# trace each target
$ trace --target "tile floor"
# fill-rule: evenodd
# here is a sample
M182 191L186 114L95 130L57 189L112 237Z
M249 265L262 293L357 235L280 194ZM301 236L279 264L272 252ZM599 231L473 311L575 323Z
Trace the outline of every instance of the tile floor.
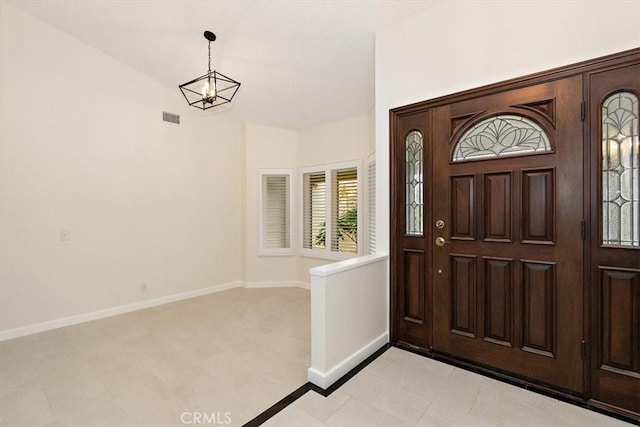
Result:
M479 375L392 347L327 398L310 391L265 423L264 427L337 426L353 427L364 426L578 426L628 426L624 422Z
M198 421L227 421L227 411L233 425L239 426L250 420L306 382L306 372L310 362L309 290L295 288L272 288L268 289L236 289L46 332L0 343L0 425L9 427L28 426L180 426Z
M237 289L12 340L0 343L0 426L111 426L243 425L306 382L306 370L310 363L309 291L296 288ZM391 348L327 398L310 391L264 424L268 426L571 426L623 426L620 421L401 350Z

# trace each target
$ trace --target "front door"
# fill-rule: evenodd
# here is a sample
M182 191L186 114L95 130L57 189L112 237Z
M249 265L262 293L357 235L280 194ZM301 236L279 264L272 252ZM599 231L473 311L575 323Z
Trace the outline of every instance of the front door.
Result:
M583 397L594 405L638 418L640 410L640 48L610 56L391 110L391 304L392 342L469 363L520 381Z
M583 242L582 238L583 216L582 76L564 79L451 104L435 109L433 123L434 192L433 291L434 322L433 349L441 352L559 387L574 393L583 393L582 341L583 337Z

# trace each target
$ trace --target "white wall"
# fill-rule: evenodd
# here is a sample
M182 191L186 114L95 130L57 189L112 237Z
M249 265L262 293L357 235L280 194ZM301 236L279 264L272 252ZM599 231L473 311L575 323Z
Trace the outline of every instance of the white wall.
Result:
M245 161L246 177L245 181L246 189L246 214L245 281L250 284L257 284L267 282L297 282L297 259L296 255L288 256L258 256L259 234L259 168L282 168L293 169L292 185L296 186L297 178L297 153L298 133L295 131L251 124L246 124L246 154ZM296 200L293 200L291 213L294 226L292 241L295 249L297 242L297 221L299 216ZM307 279L304 283L309 283Z
M365 115L298 132L252 124L234 123L221 115L188 110L178 90L163 85L29 15L9 3L1 2L0 201L0 333L50 322L144 302L224 284L309 283L308 269L332 261L299 257L258 257L258 168L292 168L294 172L293 241L298 251L299 166L366 158L372 146L371 116ZM180 126L161 122L162 110L181 114ZM71 240L62 243L59 234L62 229L71 231ZM146 282L147 291L139 289Z
M6 2L0 2L0 331L239 280L242 254L241 226L243 206L241 169L243 136L242 126L217 115L202 116L188 111L178 89L162 85L27 14ZM180 113L182 122L179 126L161 122L162 110ZM62 228L71 231L71 239L63 243L58 236ZM147 283L147 291L139 289L142 282Z
M311 269L311 366L308 370L308 380L323 389L327 388L388 342L388 331L386 309L389 301L386 283L387 271L387 256L374 254Z
M372 119L370 114L367 114L330 123L304 130L299 132L298 155L298 166L303 167L344 161L357 160L361 162L361 182L363 186L362 197L366 195L366 182L365 175L367 158L370 153L370 147L372 138L371 131L371 123ZM309 284L309 269L332 262L330 260L299 256L298 265L298 280ZM296 178L298 183L297 200L297 211L301 211L302 190L299 172ZM297 241L298 249L301 243ZM361 236L366 233L362 230ZM366 220L361 224L366 225Z
M376 115L377 199L377 243L379 251L389 251L389 109L416 102L496 82L633 48L640 46L640 30L638 24L640 13L640 1L578 1L443 1L376 34Z

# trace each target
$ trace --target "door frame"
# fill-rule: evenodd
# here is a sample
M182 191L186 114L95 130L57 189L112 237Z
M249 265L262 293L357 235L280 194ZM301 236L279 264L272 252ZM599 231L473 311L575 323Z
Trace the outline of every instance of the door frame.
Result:
M452 363L456 363L501 379L518 384L528 386L548 394L579 403L583 401L560 390L533 383L529 380L488 367L472 364L432 352L431 346L433 333L433 324L429 321L431 329L425 347L416 347L398 341L397 308L398 304L397 293L399 289L395 272L399 266L399 241L405 232L394 219L405 213L400 211L398 201L401 196L395 185L398 178L398 164L402 159L400 152L396 147L398 141L403 137L398 131L401 118L409 115L423 113L429 114L434 108L458 102L540 84L578 75L584 76L583 81L582 127L584 152L583 161L584 174L583 185L584 203L583 201L584 222L587 226L592 223L592 213L591 204L600 202L592 199L591 183L593 182L590 165L595 154L589 144L589 125L584 100L589 98L589 80L585 76L596 71L604 71L640 62L640 47L625 51L512 79L392 109L389 113L390 133L390 281L390 341L395 345L425 354ZM583 260L582 271L584 295L583 302L583 337L590 344L592 335L592 301L591 252L593 233L585 232L583 243ZM583 357L584 401L591 399L591 345L585 345ZM429 274L425 274L425 305L429 310L432 306L432 282L429 278L433 260L429 256L425 261L425 266ZM611 413L612 407L591 400L589 404ZM425 165L425 180L430 175L432 165ZM430 229L430 224L425 224L424 230ZM426 143L425 150L432 150ZM618 413L617 415L630 416Z

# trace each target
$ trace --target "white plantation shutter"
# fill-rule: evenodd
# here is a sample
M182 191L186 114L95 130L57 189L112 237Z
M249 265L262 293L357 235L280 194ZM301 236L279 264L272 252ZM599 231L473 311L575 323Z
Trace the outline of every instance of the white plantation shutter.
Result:
M332 237L331 250L335 252L340 252L357 253L358 248L357 243L358 230L357 228L358 186L357 168L338 170L332 171L332 187L333 191L332 200L333 204L332 209Z
M263 169L260 173L261 180L260 209L260 255L292 255L291 234L291 171Z
M264 188L263 188L265 199L263 207L263 218L264 222L263 233L263 247L270 248L285 248L290 246L289 223L288 176L276 176L264 175L263 180Z
M368 232L369 242L368 246L370 254L376 253L376 165L375 160L368 164Z
M326 179L325 172L304 173L303 183L304 187L303 193L303 248L309 249L322 248L326 248Z

